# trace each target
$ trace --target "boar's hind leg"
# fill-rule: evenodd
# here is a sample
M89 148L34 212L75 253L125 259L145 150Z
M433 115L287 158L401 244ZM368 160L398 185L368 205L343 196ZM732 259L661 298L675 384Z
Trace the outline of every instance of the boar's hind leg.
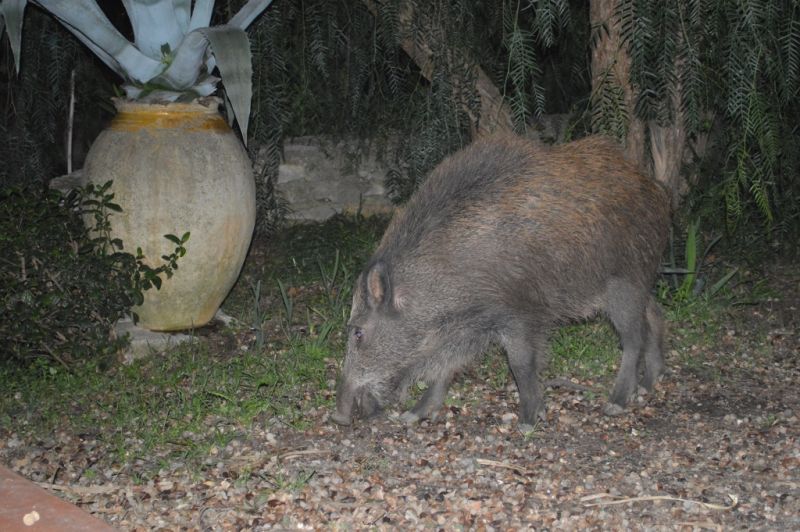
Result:
M664 321L660 308L654 298L650 295L646 308L647 330L646 328L647 335L645 347L645 366L643 372L641 384L645 390L651 393L664 368L663 347Z
M539 361L546 344L546 335L540 334L531 335L530 331L508 331L501 335L501 341L506 351L509 365L517 385L520 401L519 423L524 432L532 428L543 414L543 404L541 387L539 381Z
M607 415L617 415L623 412L625 406L630 398L635 394L638 384L638 370L640 366L640 358L645 348L649 335L649 328L646 318L646 308L649 294L642 296L641 291L630 285L619 283L610 298L606 311L619 335L623 351L622 358L609 403L604 410ZM649 365L649 361L645 360L645 366Z
M437 412L444 402L451 378L443 378L430 384L422 396L411 410L404 412L401 416L401 421L407 424L413 424L423 419L434 419Z

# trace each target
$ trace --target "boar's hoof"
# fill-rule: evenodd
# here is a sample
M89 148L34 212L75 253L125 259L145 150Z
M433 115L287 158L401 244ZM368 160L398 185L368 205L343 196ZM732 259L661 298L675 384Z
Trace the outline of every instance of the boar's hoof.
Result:
M400 415L399 419L403 423L407 425L414 425L418 423L421 419L419 415L409 410Z
M605 415L610 416L616 416L620 415L625 412L625 408L615 403L610 402L605 405L604 410Z
M339 425L348 426L351 424L351 420L350 416L344 415L336 411L331 417L332 420Z
M526 437L533 434L536 430L536 426L528 423L518 423L518 429L521 434Z

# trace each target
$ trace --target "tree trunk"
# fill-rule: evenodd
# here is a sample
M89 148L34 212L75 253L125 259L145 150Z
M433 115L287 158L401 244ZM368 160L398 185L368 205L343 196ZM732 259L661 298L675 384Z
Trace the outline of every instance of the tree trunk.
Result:
M592 0L590 6L590 25L598 35L592 53L592 61L591 65L593 94L597 94L600 84L610 77L623 90L625 111L628 117L628 126L624 140L624 146L626 157L637 164L642 171L650 175L663 184L671 194L672 207L676 207L686 190L686 181L681 175L681 169L684 159L687 138L683 118L676 96L675 107L675 119L672 125L662 127L653 122L646 123L635 115L636 92L630 81L631 60L622 41L620 23L615 11L620 0ZM676 87L675 94L680 94L680 87ZM603 27L608 31L600 31Z
M447 56L453 58L451 63L461 65L474 65L476 81L475 86L480 102L479 114L475 114L467 105L463 104L463 110L469 115L473 136L479 137L496 132L510 132L514 130L512 115L500 92L483 69L466 57L462 57L463 53L457 50L450 50ZM431 82L433 76L434 60L434 54L430 45L425 40L425 35L417 35L417 39L407 38L401 39L400 46L418 66L423 77ZM403 3L399 16L399 29L401 34L411 34L411 27L413 15L413 3L409 1ZM378 13L378 7L380 0L362 0L375 17ZM433 32L424 32L429 35Z

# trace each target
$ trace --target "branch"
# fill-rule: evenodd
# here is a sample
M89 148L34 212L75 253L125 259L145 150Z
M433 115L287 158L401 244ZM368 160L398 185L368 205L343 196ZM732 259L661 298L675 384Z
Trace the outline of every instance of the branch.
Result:
M480 115L478 116L464 104L463 109L470 118L473 134L480 137L496 132L510 132L514 130L512 115L500 92L483 69L479 66L475 66L476 72L476 88L480 101ZM403 38L400 43L401 47L417 65L420 69L421 73L427 80L431 81L433 76L433 52L428 44L423 40L418 41L410 38ZM399 16L400 29L405 32L410 29L413 17L413 3L409 1L404 1ZM380 0L362 0L373 16L377 17ZM457 64L470 64L465 60L458 59ZM459 50L450 57L458 57L462 55Z

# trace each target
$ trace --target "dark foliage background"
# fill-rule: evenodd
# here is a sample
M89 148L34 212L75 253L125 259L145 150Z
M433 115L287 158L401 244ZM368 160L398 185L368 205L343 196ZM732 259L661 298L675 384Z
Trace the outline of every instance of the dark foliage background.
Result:
M794 0L750 0L745 2L718 0L620 0L617 11L622 21L623 35L632 60L632 81L637 94L636 115L642 119L669 125L680 115L692 141L700 136L708 136L709 147L702 156L689 161L697 175L694 188L686 199L686 210L709 226L721 229L729 236L762 238L765 234L795 250L800 232L800 190L798 150L800 146L798 91L800 70L800 3Z
M110 100L113 92L112 78L84 47L48 15L31 5L26 11L22 46L24 57L19 75L15 73L7 38L0 39L0 151L0 185L5 186L43 183L66 172L66 149L70 79L74 70L75 88L75 123L73 145L74 168L80 168L86 153L94 138L113 115L113 107Z
M577 112L587 103L589 91L588 47L573 45L576 36L588 43L588 9L585 2L542 2L534 9L525 2L482 2L467 0L422 2L329 0L275 1L251 30L255 73L252 134L257 145L266 146L272 168L278 169L281 140L286 136L321 133L379 142L387 147L386 158L394 165L387 182L395 200L404 201L432 167L448 154L472 140L465 108L477 111L477 95L474 89L474 66L481 65L507 95L520 131L532 126L531 120L545 113ZM433 53L433 75L427 80L399 45L403 39L423 40ZM231 12L242 2L230 1L228 5Z
M392 169L387 180L392 196L401 203L440 159L472 139L466 111L476 112L475 67L480 65L502 92L520 133L538 129L542 115L567 114L565 138L580 136L592 129L618 135L632 118L622 110L619 86L590 86L589 61L592 44L603 28L589 26L589 2L574 0L430 0L276 0L250 30L253 51L254 85L251 150L267 162L258 181L259 228L266 233L276 226L285 207L273 191L284 138L297 135L326 134L379 143ZM632 80L637 96L635 117L665 125L681 116L692 140L708 135L707 149L685 163L694 187L683 202L687 219L702 218L701 226L727 235L796 244L800 228L797 79L800 74L800 9L796 0L732 2L725 0L619 0L617 6L627 50L632 57ZM114 81L70 35L35 8L29 8L24 35L25 60L19 77L12 75L7 40L0 42L0 160L0 181L3 185L45 181L65 171L65 131L70 73L76 71L75 165L80 168L83 153L108 119ZM432 73L427 79L399 46L407 38L427 44L433 55ZM244 0L218 0L216 8L221 21L241 6ZM102 5L112 17L120 7L107 1Z
M0 189L0 280L0 339L4 347L0 352L0 363L11 361L27 365L38 361L57 362L68 369L78 361L108 362L128 340L117 336L112 326L121 318L130 314L136 322L138 318L132 307L142 304L145 290L160 288L164 279L172 276L186 250L184 246L191 234L164 236L176 246L174 252L161 257L160 265L148 266L140 249L125 250L122 242L111 234L110 215L122 209L113 202L114 196L110 190L112 181L100 186L89 184L66 195L37 183Z
M141 289L133 283L137 268L137 261L134 255L120 251L106 235L91 232L85 225L83 215L93 218L94 211L100 213L102 222L104 215L96 209L100 203L110 203L110 198L100 194L73 193L65 197L40 185L29 185L25 187L8 187L0 190L0 244L4 252L0 260L0 334L4 347L0 352L0 362L15 361L26 365L41 359L59 363L68 368L78 360L109 360L124 343L125 339L116 337L111 333L113 324L141 300Z
M521 133L537 128L542 114L567 113L565 138L581 136L593 130L619 136L633 118L669 125L679 118L688 130L690 146L702 136L705 149L684 162L693 187L684 201L684 219L701 219L703 229L724 233L730 240L780 241L791 252L800 234L798 101L797 96L800 67L800 9L796 0L732 2L724 0L620 0L617 5L625 46L632 59L631 80L637 97L634 117L626 115L619 87L604 85L591 88L589 66L590 49L602 28L589 25L589 2L561 0L506 0L502 2L463 0L421 2L398 0L368 2L308 0L276 2L253 30L257 84L255 139L268 146L276 169L281 139L288 135L323 133L378 140L396 137L402 141L385 155L394 164L387 181L396 200L402 202L439 160L471 139L465 108L477 109L472 66L480 65L502 91ZM433 76L426 80L398 44L408 37L429 44L434 56ZM459 51L469 64L453 62L452 50ZM401 22L410 11L410 24Z

